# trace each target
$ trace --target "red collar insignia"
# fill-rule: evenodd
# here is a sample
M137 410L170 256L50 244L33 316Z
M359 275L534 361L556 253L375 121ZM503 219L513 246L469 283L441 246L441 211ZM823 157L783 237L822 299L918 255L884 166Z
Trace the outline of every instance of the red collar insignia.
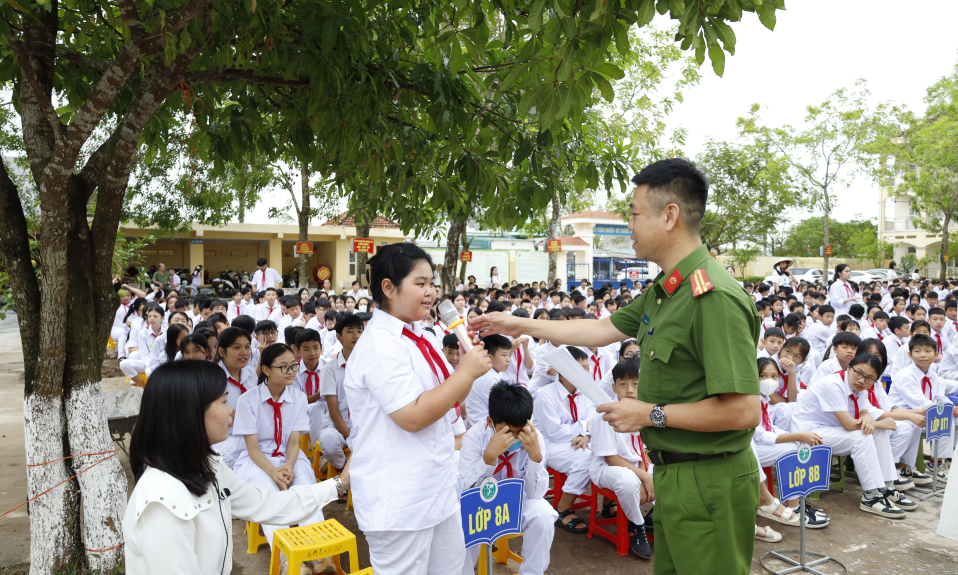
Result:
M698 297L703 294L706 293L714 288L704 269L699 269L694 271L690 277L694 297Z
M663 284L664 288L671 297L678 287L682 282L684 278L680 272L676 269L664 280Z

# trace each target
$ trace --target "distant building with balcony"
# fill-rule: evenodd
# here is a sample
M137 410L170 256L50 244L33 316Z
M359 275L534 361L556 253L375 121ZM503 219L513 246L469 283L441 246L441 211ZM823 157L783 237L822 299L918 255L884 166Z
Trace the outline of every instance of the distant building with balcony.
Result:
M939 255L941 250L942 234L929 232L924 229L927 216L916 214L913 199L907 195L896 197L894 193L901 180L899 175L893 181L889 180L880 187L880 197L878 227L878 236L879 240L895 245L894 254L894 261L899 262L907 254L914 254L918 260L928 256L933 260L923 271L927 277L937 277L941 266ZM952 221L949 227L951 241L958 239L958 222ZM958 270L954 270L955 261L947 263L949 270L948 277L958 276ZM899 272L907 271L899 267Z

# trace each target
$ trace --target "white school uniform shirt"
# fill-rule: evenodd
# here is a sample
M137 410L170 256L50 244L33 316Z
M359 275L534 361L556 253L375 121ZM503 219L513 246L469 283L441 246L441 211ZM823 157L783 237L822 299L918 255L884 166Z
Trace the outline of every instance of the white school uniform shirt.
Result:
M312 329L320 333L321 341L325 337L327 329L324 324L324 317L321 322L320 315L317 314L312 318L308 321L304 327L307 329Z
M226 317L230 322L238 316L241 315L250 315L247 313L248 307L245 301L242 299L238 307L234 300L228 301Z
M125 327L124 319L130 308L131 302L126 304L122 304L117 308L112 326L113 327Z
M462 445L459 455L458 472L465 490L477 485L487 477L493 477L500 481L509 478L524 479L524 498L543 498L549 487L549 475L547 469L547 456L545 440L540 432L536 431L541 454L541 462L537 463L531 460L523 447L508 455L503 454L497 458L496 464L492 466L486 465L483 456L490 440L495 433L493 428L484 423L473 427L463 436Z
M617 353L612 352L606 347L596 348L596 354L586 347L582 349L588 355L589 366L588 370L590 374L595 382L600 382L605 378L606 374L610 374L617 361Z
M265 270L257 270L251 279L253 287L255 288L257 292L263 291L268 288L276 288L276 283L282 281L280 274L275 269L267 267Z
M828 427L842 427L834 413L846 410L853 418L855 413L855 404L857 403L860 414L868 411L876 420L881 416L882 410L869 404L867 391L853 394L849 386L840 374L832 374L818 382L799 396L797 408L793 412L793 425L797 426L799 431L813 431L819 428Z
M952 380L958 379L958 341L949 347L942 355L942 359L938 366L937 372L941 378Z
M216 481L205 494L198 496L191 493L181 481L158 469L147 467L133 489L123 518L124 553L126 572L144 575L190 574L227 575L232 572L232 529L223 529L224 518L232 517L261 523L294 524L305 520L338 497L334 481L327 481L307 486L295 486L286 491L271 492L243 481L224 462L219 455L210 458ZM219 498L224 490L229 490L229 497Z
M494 284L498 284L501 290L502 284L500 280L500 276L496 275L497 276L491 276L487 281L486 289L490 289L493 285Z
M520 384L526 387L529 386L530 381L527 369L525 366L525 362L527 350L520 345L511 353L509 366L506 371L502 374L502 378L507 381ZM533 352L531 349L527 352L534 358ZM533 364L533 369L535 368L535 364ZM520 367L520 360L522 364ZM511 336L509 339L512 340Z
M145 358L149 357L152 350L161 336L165 335L166 331L166 327L162 325L159 333L156 333L150 326L146 325L145 329L141 330L138 335L138 341L137 345L141 355ZM165 344L165 338L163 338L164 342Z
M950 343L956 341L956 337L958 337L958 322L954 321L950 319L946 319L946 323L942 329L942 334L947 338Z
M935 340L939 350L936 350L940 353L942 353L950 346L950 342L946 335L942 332L936 332L932 327L930 330L930 337Z
M255 387L240 397L235 413L233 425L233 435L239 437L256 434L260 451L267 457L287 456L289 439L292 432L309 433L309 424L306 411L307 405L307 398L302 392L292 386L285 386L278 401L280 405L279 418L275 418L275 408L267 402L273 398L266 383ZM239 448L243 451L238 455L238 461L250 457L244 440ZM297 460L309 464L306 456L300 449ZM276 442L277 430L280 436L280 443Z
M257 321L270 320L277 321L272 319L283 312L281 312L281 307L278 301L275 301L271 309L264 300L263 302L254 307L253 314Z
M857 294L848 282L841 280L837 280L829 287L828 292L829 300L831 305L835 310L835 317L843 314L847 314L851 306L858 302L856 298Z
M287 327L300 325L302 317L293 318L290 314L285 314L280 317L277 323L277 343L296 343L294 342L286 342L285 337L285 331Z
M574 417L571 408L569 393L559 381L540 390L535 400L534 411L538 428L543 434L548 442L570 444L575 437L589 434L587 427L595 412L595 406L582 392L576 392L572 399L576 407L576 417Z
M466 425L468 429L477 426L485 425L489 410L489 398L491 387L503 379L503 375L490 368L487 373L475 380L471 390L467 397L465 404L466 410Z
M530 379L529 386L530 392L536 397L540 389L559 381L559 375L548 375L548 371L551 367L544 359L545 354L557 349L551 342L544 340L537 345L533 373Z
M816 386L820 381L826 377L842 370L842 368L838 358L833 356L821 363L814 373L812 377L806 384L809 388Z
M168 361L168 357L165 350L167 339L167 334L165 330L160 336L156 338L156 342L151 346L149 353L149 357L147 370L147 374L149 374L158 367Z
M322 396L322 400L325 404L325 397L329 395L336 395L338 409L348 429L352 429L349 408L344 386L347 360L340 351L335 358L323 367L320 377L320 392ZM323 421L321 429L335 426L330 417L326 417Z
M773 424L771 420L771 415L767 412L770 408L770 398L761 394L760 397L762 402L763 416L762 423L756 428L751 441L757 445L772 445L777 443L777 439L779 435L785 432ZM771 429L766 429L765 425L766 421L766 414L768 424Z
M369 297L368 291L364 289L360 289L355 292L351 289L342 295L348 296L352 296L354 300L357 300L361 297Z
M339 341L335 330L327 330L326 334L323 338L323 359L327 362L337 355L342 349L342 345Z
M591 459L589 472L591 477L599 477L603 469L609 466L604 457L619 455L629 463L641 469L645 469L647 464L643 456L643 444L639 433L619 433L614 430L609 422L604 420L602 413L594 413L591 422Z
M230 406L235 410L240 396L245 392L257 386L257 378L254 369L248 366L241 369L240 374L240 379L237 384L230 381L232 377L224 364L221 360L218 364L225 374L228 379L227 390L227 400Z
M366 361L348 361L344 385L354 427L352 438L354 448L351 463L351 486L357 521L362 531L419 531L433 527L458 512L460 489L456 460L453 424L457 419L453 410L437 421L417 432L406 432L388 415L412 403L423 393L441 384L428 362L413 340L402 335L405 328L422 337L421 326L407 324L377 308L352 353Z
M806 326L803 335L809 342L812 347L823 354L830 344L835 334L834 323L828 326L818 322Z
M934 370L930 369L927 374L923 373L914 362L910 360L910 365L906 366L897 373L888 396L892 405L905 409L917 409L924 408L939 401L950 402L946 395L942 382ZM927 383L923 386L922 381L927 378Z

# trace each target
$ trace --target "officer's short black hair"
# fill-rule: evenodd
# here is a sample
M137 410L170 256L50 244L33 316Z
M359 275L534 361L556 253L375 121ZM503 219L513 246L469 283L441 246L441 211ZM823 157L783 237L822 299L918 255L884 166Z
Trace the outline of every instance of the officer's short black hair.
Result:
M673 203L679 206L682 219L690 234L699 235L700 223L705 211L708 192L708 180L704 173L696 167L694 163L684 158L669 158L652 163L644 168L631 179L636 186L648 185L648 202L654 212L659 214L668 205Z

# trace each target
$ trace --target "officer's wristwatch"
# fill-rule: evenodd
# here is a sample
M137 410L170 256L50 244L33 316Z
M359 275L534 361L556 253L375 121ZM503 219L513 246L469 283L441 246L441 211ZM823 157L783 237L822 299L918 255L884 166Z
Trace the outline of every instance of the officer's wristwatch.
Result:
M659 404L654 406L650 414L650 419L653 425L657 428L666 428L666 415L664 411L665 404Z
M339 476L334 477L334 482L339 496L343 496L347 495L347 491L343 485L341 480Z

